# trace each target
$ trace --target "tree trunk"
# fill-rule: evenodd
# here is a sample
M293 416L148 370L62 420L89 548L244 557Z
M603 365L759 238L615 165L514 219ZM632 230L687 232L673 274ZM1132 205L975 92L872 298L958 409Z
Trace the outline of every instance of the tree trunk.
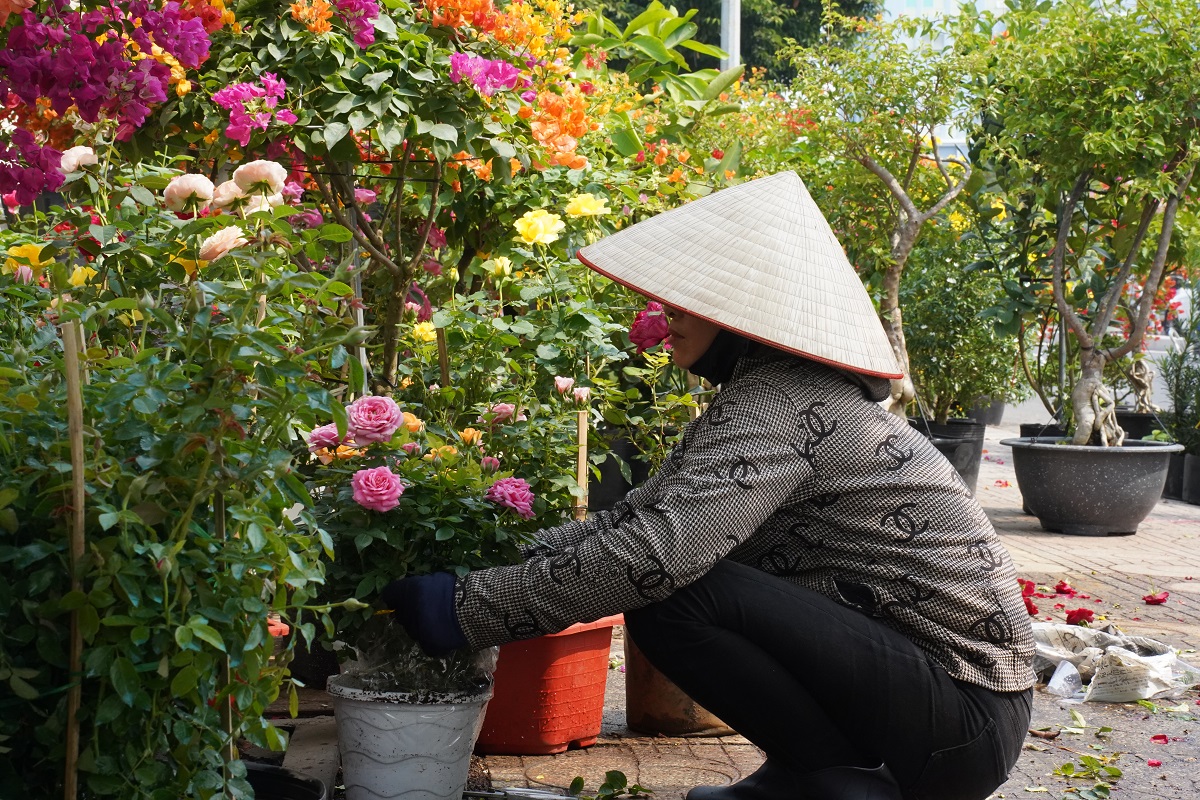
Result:
M383 372L374 380L374 391L378 394L391 395L396 387L396 378L398 363L398 349L400 334L400 325L408 295L409 279L407 275L393 273L391 287L387 300L385 316L381 332L383 339Z
M892 380L890 411L898 416L905 416L907 406L915 396L915 387L911 378L899 295L901 278L905 264L915 244L921 224L902 218L893 234L891 245L892 262L885 273L883 283L884 293L880 313L886 334L895 354L897 362L904 374L901 378Z
M1103 446L1119 446L1123 443L1124 433L1116 423L1114 392L1103 384L1103 371L1106 361L1104 355L1091 351L1083 351L1081 362L1081 377L1071 393L1075 427L1072 443L1076 445L1097 444Z

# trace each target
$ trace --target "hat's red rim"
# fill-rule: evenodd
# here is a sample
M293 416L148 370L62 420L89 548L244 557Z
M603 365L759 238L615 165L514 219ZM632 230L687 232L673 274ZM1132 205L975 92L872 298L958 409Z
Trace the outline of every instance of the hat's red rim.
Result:
M795 348L783 345L760 336L736 329L688 309L684 308L687 313L737 334L777 349L833 367L873 377L888 379L899 379L903 377L903 372L885 373L848 365ZM576 254L578 259L592 270L609 279L650 299L673 307L677 307L655 294L619 278L591 262L580 249Z

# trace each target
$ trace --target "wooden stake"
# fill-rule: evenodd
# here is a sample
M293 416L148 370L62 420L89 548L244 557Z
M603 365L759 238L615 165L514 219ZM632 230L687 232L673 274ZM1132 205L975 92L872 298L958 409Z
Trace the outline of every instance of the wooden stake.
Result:
M78 321L70 321L62 327L67 393L68 430L72 471L69 563L72 591L81 591L80 564L85 553L85 489L81 355L83 348L82 335ZM66 746L64 782L64 800L75 800L78 792L78 767L80 736L78 715L81 703L82 639L77 610L72 610L70 616L69 675L70 686L67 698Z
M435 330L442 384L443 388L450 386L450 374L449 367L448 348L444 328L438 328Z
M584 493L577 501L574 512L575 519L581 520L586 517L588 502L588 471L587 467L588 431L588 411L585 407L577 412L577 431L578 439L577 462L577 484Z

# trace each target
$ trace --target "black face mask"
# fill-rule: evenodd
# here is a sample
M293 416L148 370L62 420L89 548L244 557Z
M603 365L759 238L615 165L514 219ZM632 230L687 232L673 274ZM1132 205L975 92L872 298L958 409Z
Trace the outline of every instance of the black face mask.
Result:
M688 370L713 385L725 384L732 375L739 359L749 351L752 342L748 339L722 328L714 339L710 346Z

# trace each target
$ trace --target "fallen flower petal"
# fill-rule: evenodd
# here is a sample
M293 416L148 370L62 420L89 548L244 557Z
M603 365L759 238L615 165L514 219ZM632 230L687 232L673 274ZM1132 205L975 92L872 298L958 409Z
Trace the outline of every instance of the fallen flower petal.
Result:
M1066 617L1067 624L1080 625L1094 621L1094 613L1091 609L1083 608L1078 608L1071 610L1067 610Z
M1148 594L1142 598L1147 605L1160 605L1165 603L1169 596L1169 592L1165 590L1155 594Z
M1160 760L1155 759L1151 759L1147 761L1147 765L1151 767L1161 767L1162 763Z
M1152 742L1164 745L1168 744L1169 740L1168 736L1164 734L1157 734L1150 737Z
M1006 480L997 479L994 483L995 486L1001 488L1010 488L1010 483Z

